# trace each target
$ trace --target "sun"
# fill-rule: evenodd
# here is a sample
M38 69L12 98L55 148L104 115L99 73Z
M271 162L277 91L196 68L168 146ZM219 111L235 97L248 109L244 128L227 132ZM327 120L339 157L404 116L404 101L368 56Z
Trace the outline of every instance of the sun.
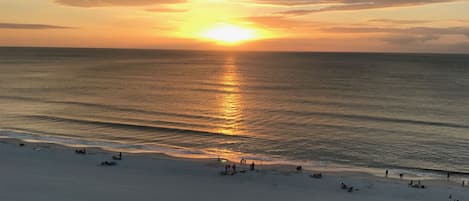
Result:
M230 45L236 44L247 41L255 39L256 37L255 31L253 29L245 28L239 26L227 24L222 24L214 27L208 30L202 34L202 37L206 39L218 42L219 44Z

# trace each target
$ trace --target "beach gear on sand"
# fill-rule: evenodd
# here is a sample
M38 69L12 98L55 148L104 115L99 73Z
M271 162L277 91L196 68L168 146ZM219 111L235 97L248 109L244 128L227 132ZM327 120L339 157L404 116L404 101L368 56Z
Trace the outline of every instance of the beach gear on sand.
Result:
M322 173L318 173L310 175L310 177L318 179L321 179L322 177Z
M117 163L113 161L103 161L102 163L101 161L101 166L113 166L117 165Z

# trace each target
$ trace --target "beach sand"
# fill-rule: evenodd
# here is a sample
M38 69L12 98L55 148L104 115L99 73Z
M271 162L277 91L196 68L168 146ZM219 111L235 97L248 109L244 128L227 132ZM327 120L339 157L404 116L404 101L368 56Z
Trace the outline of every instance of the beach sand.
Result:
M293 201L329 200L334 201L395 201L404 200L413 201L420 200L424 201L469 200L469 188L465 188L455 182L441 181L422 181L428 187L424 189L411 188L407 186L408 180L390 179L363 174L343 173L323 173L323 179L315 179L310 177L308 172L297 173L293 167L289 170L276 171L269 167L257 167L257 171L249 171L228 176L223 176L219 173L224 170L224 164L219 163L216 159L205 159L201 160L173 158L162 155L150 154L124 154L123 160L117 161L118 165L104 167L99 164L103 161L111 161L112 153L96 149L87 149L88 155L74 154L74 148L48 144L38 144L25 142L25 146L19 146L20 141L12 140L3 140L0 144L0 201L76 201L129 200L148 201L152 200L183 201L226 201L237 200L274 201L278 200ZM340 188L341 181L360 190L349 192ZM453 199L448 199L451 193Z

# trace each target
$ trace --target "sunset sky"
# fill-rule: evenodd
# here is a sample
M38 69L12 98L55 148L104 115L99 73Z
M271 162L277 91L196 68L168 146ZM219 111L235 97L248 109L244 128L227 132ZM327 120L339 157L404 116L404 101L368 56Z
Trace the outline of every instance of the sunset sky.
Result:
M438 52L447 53L452 52L469 53L469 1L459 0L0 0L0 46L37 46L82 47L140 48L256 50L289 51L333 51Z

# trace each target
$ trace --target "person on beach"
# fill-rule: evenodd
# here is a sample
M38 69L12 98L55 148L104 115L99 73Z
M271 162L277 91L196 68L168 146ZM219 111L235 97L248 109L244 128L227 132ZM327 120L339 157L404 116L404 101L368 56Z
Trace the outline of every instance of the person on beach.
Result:
M385 173L385 177L388 177L388 173L389 173L387 169L386 169Z
M341 189L347 189L347 185L342 182L341 183Z
M466 186L465 185L465 181L463 179L462 183L462 187Z
M405 174L401 173L399 175L400 179L402 179L404 175Z
M113 155L112 158L114 160L122 160L122 152L119 152L118 156Z
M233 173L236 173L236 165L234 163L232 166Z
M451 173L447 172L447 177L448 181L450 178L450 174Z
M250 170L253 171L255 170L255 164L253 161L250 166Z
M302 166L297 166L296 168L297 172L301 172L302 170Z
M246 164L246 161L243 157L240 161L241 166L242 165Z

